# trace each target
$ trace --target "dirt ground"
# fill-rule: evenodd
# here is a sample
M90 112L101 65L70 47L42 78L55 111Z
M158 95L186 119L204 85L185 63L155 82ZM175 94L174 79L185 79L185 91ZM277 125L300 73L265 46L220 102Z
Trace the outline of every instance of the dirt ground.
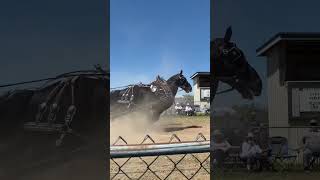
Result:
M202 133L209 141L210 135L210 120L209 116L175 116L169 117L162 117L159 121L148 128L143 128L139 129L137 128L133 128L134 125L138 124L139 118L131 122L127 120L123 121L120 120L110 125L110 144L114 143L119 136L123 137L127 142L129 144L140 144L144 138L148 134L154 139L156 143L164 143L169 141L171 136L175 134L183 141L193 141L197 137L198 133ZM142 126L144 125L142 122Z
M143 179L165 179L166 175L170 179L187 179L178 170L174 170L174 162L178 162L182 158L183 158L177 166L187 177L190 177L196 173L193 179L197 179L201 180L210 179L210 176L205 169L209 170L209 159L207 160L209 153L194 154L194 156L201 161L205 161L203 164L204 168L201 168L200 164L193 156L189 154L184 157L184 155L178 155L154 157L132 158L120 169L125 172L120 172L117 164L122 165L128 158L110 160L110 171L112 179L129 179L125 176L127 175L131 178L138 179L141 175ZM192 117L182 116L174 116L172 117L163 117L155 124L147 129L143 128L132 128L135 127L141 127L141 124L136 125L138 119L133 123L121 121L111 124L110 143L114 143L119 136L123 137L127 142L129 144L140 144L147 134L157 143L164 143L169 142L171 136L175 134L179 137L181 141L194 141L199 133L202 133L209 141L210 133L210 120L209 116L196 116ZM155 160L149 168L151 169L147 170L147 164L149 164L154 160ZM151 170L157 174L158 178L150 171ZM195 172L200 168L199 173ZM120 142L116 144L125 144ZM152 141L146 141L150 143Z

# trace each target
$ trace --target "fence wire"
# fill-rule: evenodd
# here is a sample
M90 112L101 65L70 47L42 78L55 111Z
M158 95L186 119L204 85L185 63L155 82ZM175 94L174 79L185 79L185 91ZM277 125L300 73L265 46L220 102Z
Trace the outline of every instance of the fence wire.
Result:
M195 179L201 179L201 180L210 178L210 153L206 152L206 153L185 154L165 155L146 157L113 158L110 159L110 179L150 179L158 180L177 179L188 179L186 180ZM140 144L157 144L152 137L148 135L146 135ZM128 145L128 142L123 138L120 135L117 140L112 145ZM182 142L180 138L176 135L174 133L169 140L167 144L173 143ZM205 141L207 140L203 134L199 133L195 140L197 142Z

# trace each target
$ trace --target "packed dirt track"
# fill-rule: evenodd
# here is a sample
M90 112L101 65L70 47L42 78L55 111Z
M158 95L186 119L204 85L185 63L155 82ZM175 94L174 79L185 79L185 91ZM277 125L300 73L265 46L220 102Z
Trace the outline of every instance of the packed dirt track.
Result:
M175 134L179 137L181 141L194 141L198 134L201 133L205 136L206 140L210 138L210 120L209 116L165 116L161 117L159 121L154 124L146 127L149 123L142 118L131 119L127 115L127 117L118 120L110 124L110 144L113 144L117 139L120 135L129 144L140 144L143 140L146 135L148 135L157 143L165 143L169 141L171 136Z
M207 172L211 170L209 166L210 162L209 153L197 153L199 154L175 155L153 157L129 158L110 159L110 179L129 179L128 177L135 179L183 179L194 177L191 179L209 179L211 175ZM199 133L203 134L203 135L208 141L210 137L210 120L209 116L163 116L159 121L147 128L142 119L139 123L138 119L133 120L128 117L121 119L110 124L110 144L116 143L116 145L125 144L122 140L116 141L120 135L128 144L140 144L148 134L156 143L168 143L174 134L182 141L195 141ZM149 139L143 143L151 143L153 142ZM171 142L177 142L178 140L174 138ZM119 166L122 166L120 171ZM132 119L135 116L131 116Z

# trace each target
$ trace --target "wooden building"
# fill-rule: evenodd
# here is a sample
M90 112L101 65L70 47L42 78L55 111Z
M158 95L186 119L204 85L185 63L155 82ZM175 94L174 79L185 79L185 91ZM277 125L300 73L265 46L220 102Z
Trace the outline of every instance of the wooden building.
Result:
M301 145L301 139L302 137L308 129L309 122L311 118L316 118L320 124L320 37L320 33L278 33L259 48L257 50L257 55L267 57L267 90L269 130L269 136L283 136L288 138L289 146L294 147Z
M196 105L200 106L200 109L210 108L210 101L209 103L210 95L210 72L195 72L191 77L191 78L193 81L193 85L194 101L194 105Z

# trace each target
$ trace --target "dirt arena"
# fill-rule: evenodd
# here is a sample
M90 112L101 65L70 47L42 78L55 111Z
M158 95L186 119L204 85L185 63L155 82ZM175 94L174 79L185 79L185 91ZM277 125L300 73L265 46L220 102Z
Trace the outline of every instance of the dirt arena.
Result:
M111 129L110 134L110 144L114 143L119 136L123 137L127 142L129 144L140 144L148 133L156 143L164 143L169 142L171 136L175 134L179 137L181 141L194 141L199 133L202 133L209 141L210 133L210 120L209 116L195 116L191 117L183 116L169 116L167 117L162 117L158 122L148 129L141 128L144 124L138 124L137 119L133 122L130 122L130 118L110 124ZM158 175L163 180L174 168L174 163L170 161L178 162L182 158L181 162L177 166L187 177L191 177L197 170L200 166L200 163L191 155L189 154L185 156L183 155L160 156L149 168ZM146 172L147 166L140 158L131 158L121 169L131 178L135 179L143 175L141 179L159 179L149 170ZM118 159L110 160L110 171L111 175L115 179L128 179L124 173L120 172L115 176L118 171L119 169L116 163L122 165L128 158ZM209 175L202 167L199 172L192 178L202 180L211 178ZM167 179L186 179L178 170L174 170ZM194 154L200 161L204 161L209 155L209 153L203 153L199 154ZM143 160L149 164L157 157L142 157ZM206 160L203 165L209 172L209 160ZM116 144L125 144L120 142ZM147 143L151 143L151 141L147 141ZM146 171L144 175L143 174Z

